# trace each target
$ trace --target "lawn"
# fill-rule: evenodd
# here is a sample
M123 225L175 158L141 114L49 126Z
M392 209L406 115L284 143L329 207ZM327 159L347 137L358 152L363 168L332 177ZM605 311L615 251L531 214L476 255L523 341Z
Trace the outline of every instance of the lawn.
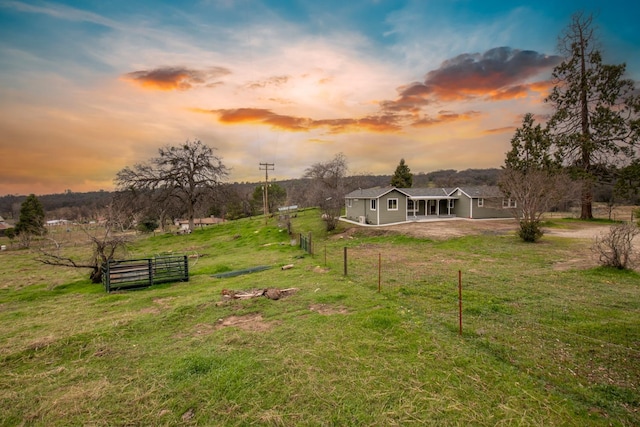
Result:
M89 282L87 271L47 267L34 261L34 252L14 249L0 253L0 421L1 425L144 425L503 425L640 426L640 274L599 268L566 268L567 262L590 246L590 241L548 236L537 244L523 244L511 234L484 234L441 240L420 239L389 233L324 233L318 213L309 209L293 220L294 231L313 234L315 253L309 256L291 243L291 236L272 219L266 226L263 218L238 220L186 235L137 236L130 249L131 258L171 252L189 254L191 281L111 294ZM223 298L222 291L273 288L297 288L295 293L277 301L262 297L243 300ZM217 280L213 274L264 265L273 267L260 272ZM88 248L68 241L63 250L80 257ZM461 278L463 328L460 336L458 287ZM344 276L344 247L348 247L348 276Z

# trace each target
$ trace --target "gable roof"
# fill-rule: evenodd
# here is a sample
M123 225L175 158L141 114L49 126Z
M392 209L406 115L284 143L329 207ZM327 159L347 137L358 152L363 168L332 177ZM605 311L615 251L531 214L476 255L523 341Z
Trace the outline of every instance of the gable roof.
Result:
M449 198L454 189L436 188L407 188L403 189L410 197L415 198Z
M375 199L381 197L386 194L395 190L405 195L410 197L410 195L405 191L409 189L400 189L393 187L373 187L375 188L361 189L355 190L345 195L345 198L352 198Z

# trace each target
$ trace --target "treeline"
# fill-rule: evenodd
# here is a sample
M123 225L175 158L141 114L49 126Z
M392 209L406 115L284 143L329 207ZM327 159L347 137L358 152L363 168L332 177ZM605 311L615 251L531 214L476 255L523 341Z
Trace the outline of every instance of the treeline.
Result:
M54 219L65 219L75 221L87 221L96 220L103 216L106 208L111 203L115 193L103 190L83 193L68 190L63 193L37 196L44 208L47 220ZM263 183L236 182L225 184L221 187L209 206L200 206L200 216L224 216L228 218L236 218L262 214L262 201L257 199L256 187L261 187ZM442 170L414 175L413 187L445 187L489 185L496 185L500 169L492 169ZM284 195L274 191L274 198L270 203L270 212L281 205L295 205L306 207L313 205L308 189L309 179L298 178L278 181L271 184L284 190ZM379 186L388 186L392 175L355 175L345 178L345 186L348 191ZM17 220L22 203L26 200L27 195L7 195L0 197L0 215L8 220Z

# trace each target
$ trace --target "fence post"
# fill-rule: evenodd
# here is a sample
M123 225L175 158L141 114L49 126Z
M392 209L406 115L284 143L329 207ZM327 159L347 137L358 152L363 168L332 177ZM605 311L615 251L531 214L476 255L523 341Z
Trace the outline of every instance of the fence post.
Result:
M309 253L313 256L314 254L312 240L312 234L313 233L309 232L308 237Z
M344 275L346 278L348 271L347 267L348 263L348 255L347 257L348 250L346 246L345 245L343 252L344 273Z
M151 258L150 258L147 260L148 264L148 270L149 282L149 286L152 286L153 284L153 270L154 264Z
M105 280L105 285L107 293L110 293L110 262L108 259L106 266L106 272L105 271L104 265L102 268L103 272L103 275L106 273L106 279L104 275L103 277L103 280Z
M381 291L381 253L379 253L378 266L378 293L382 292Z
M458 273L458 283L459 305L459 335L462 336L462 327L463 323L462 318L462 281L461 270L459 270Z
M187 255L184 255L184 275L185 281L188 281L189 279L189 274L188 259Z

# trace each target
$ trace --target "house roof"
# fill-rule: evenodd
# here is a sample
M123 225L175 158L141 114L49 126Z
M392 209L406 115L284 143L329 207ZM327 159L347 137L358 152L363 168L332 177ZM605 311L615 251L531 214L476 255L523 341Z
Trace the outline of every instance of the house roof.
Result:
M407 188L402 190L407 193L410 197L415 198L449 198L454 189L436 188Z
M408 197L416 199L439 199L437 198L447 199L456 197L455 194L458 189L470 198L479 198L502 197L503 195L498 187L494 186L473 186L469 187L443 188L407 188L385 187L377 187L365 189L359 189L349 193L344 197L353 199L357 198L370 199L374 199L379 198L394 190L406 195Z
M408 196L410 195L404 191L408 189L400 189L393 187L374 187L374 188L354 190L346 195L345 198L354 198L373 199L378 198L390 192L395 190L400 192Z
M459 187L456 189L452 190L452 193L458 189L471 198L482 198L501 197L505 196L503 194L497 186L476 186L472 187Z

